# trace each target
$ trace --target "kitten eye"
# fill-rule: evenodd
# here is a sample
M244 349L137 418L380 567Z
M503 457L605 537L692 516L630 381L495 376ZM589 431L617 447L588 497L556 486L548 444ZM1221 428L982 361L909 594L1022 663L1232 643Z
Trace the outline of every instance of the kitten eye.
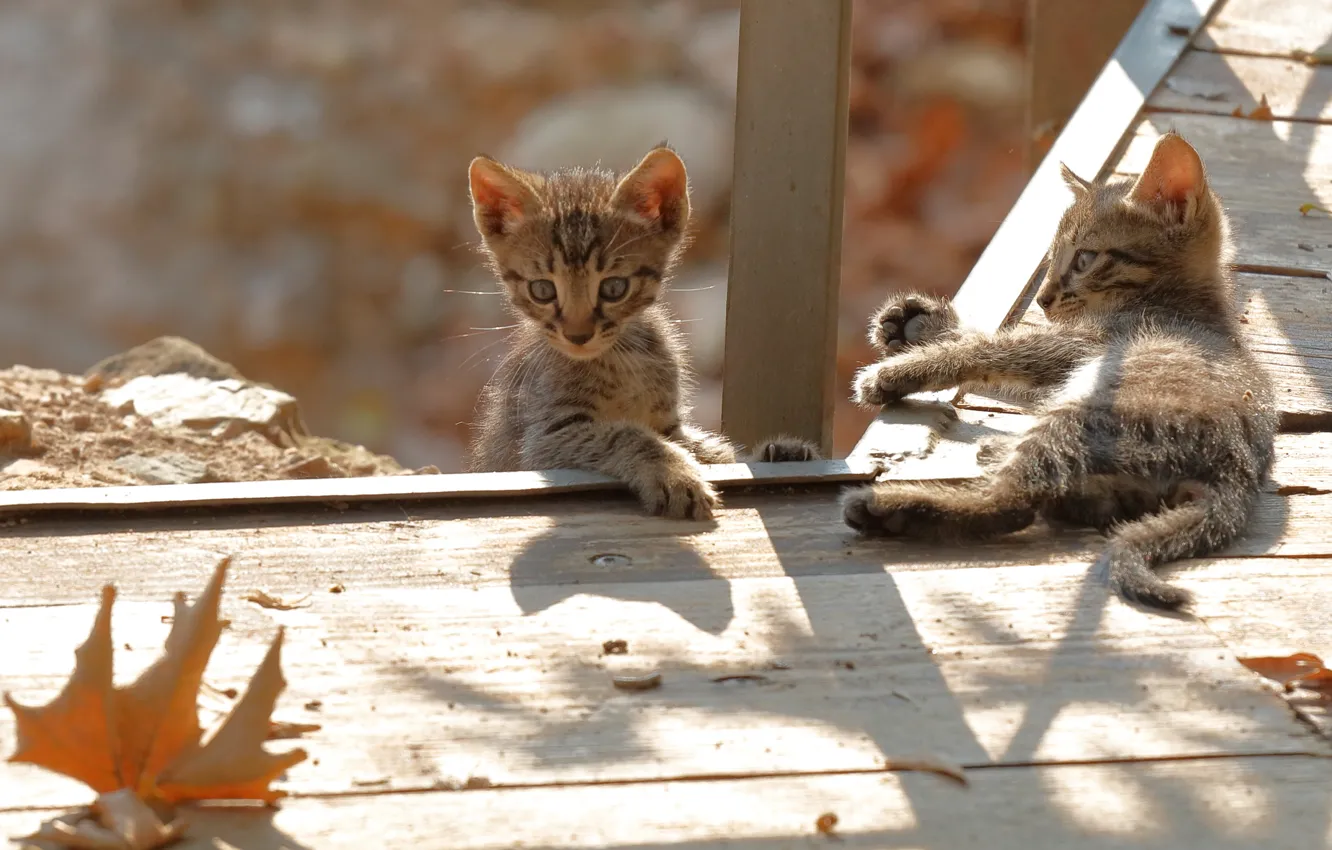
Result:
M555 285L551 280L545 279L532 280L528 282L529 295L535 302L543 304L553 302L557 296L557 290Z
M629 280L624 277L609 277L601 281L599 289L599 296L601 300L612 302L622 299L627 293L629 289Z
M1072 266L1073 271L1080 273L1086 271L1091 265L1097 257L1097 252L1089 250L1080 250L1075 254Z

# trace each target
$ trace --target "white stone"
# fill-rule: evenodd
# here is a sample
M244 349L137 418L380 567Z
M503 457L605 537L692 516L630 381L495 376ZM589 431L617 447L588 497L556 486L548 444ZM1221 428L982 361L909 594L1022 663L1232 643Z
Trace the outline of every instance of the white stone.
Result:
M101 399L116 410L132 410L138 415L148 418L156 427L181 427L221 433L233 436L248 430L271 434L281 431L291 434L301 432L297 400L284 392L233 379L214 380L176 373L164 375L137 377L121 386L102 391Z

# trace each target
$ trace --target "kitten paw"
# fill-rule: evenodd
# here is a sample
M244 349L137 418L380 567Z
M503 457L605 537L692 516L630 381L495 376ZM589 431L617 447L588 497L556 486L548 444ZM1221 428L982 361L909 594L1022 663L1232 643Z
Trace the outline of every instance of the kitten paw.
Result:
M910 394L925 389L921 381L905 373L899 364L890 360L866 366L857 375L853 384L853 401L862 406L884 406L897 401Z
M978 441L976 459L978 464L983 469L990 470L1000 465L1011 454L1016 442L1016 438L1007 436L984 438Z
M640 499L650 514L668 518L701 521L709 520L720 503L714 488L700 476L696 470L686 467L667 470L664 474L644 484L639 491Z
M819 450L813 443L793 437L779 436L762 442L750 453L749 462L796 462L820 460L821 456Z
M926 343L951 335L959 325L957 313L949 301L914 293L894 295L879 309L870 322L869 340L874 347L885 355L896 354L910 346Z
M910 535L912 526L922 522L928 522L929 516L935 512L932 506L889 498L883 498L872 485L848 491L842 498L843 517L848 526L867 536L897 537Z

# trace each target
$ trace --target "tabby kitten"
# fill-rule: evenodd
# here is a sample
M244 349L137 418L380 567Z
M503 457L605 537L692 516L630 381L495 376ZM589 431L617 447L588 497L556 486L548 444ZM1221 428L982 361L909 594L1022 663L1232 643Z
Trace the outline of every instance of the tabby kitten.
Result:
M519 321L511 350L481 394L469 467L473 472L575 468L604 473L625 482L652 514L700 520L710 518L719 500L697 464L735 462L737 450L728 440L690 425L684 401L689 379L683 344L660 297L665 279L682 250L690 212L685 165L664 145L653 150L622 179L605 170L568 169L550 174L528 173L480 156L470 164L470 187L475 221L492 267L505 286L511 309ZM753 456L766 462L816 459L816 449L801 441L778 437L760 447Z
M963 331L949 304L914 294L891 299L876 318L870 336L888 357L860 372L854 394L863 405L884 405L913 392L992 386L1042 395L1039 421L976 483L952 486L885 482L849 492L843 502L845 522L867 534L951 539L991 537L1023 529L1040 513L1050 520L1102 529L1110 541L1098 564L1121 597L1158 608L1176 609L1190 602L1190 595L1152 572L1170 560L1207 555L1241 534L1272 464L1277 417L1270 379L1248 351L1234 310L1227 221L1195 149L1172 132L1159 139L1145 172L1135 181L1086 182L1064 167L1063 178L1076 197L1059 224L1036 300L1053 324L1048 327L1017 327L989 335Z

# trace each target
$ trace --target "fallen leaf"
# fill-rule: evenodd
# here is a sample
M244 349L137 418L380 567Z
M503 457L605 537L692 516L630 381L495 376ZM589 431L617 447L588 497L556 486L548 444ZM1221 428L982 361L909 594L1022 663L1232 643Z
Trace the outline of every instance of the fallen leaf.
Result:
M1290 686L1297 683L1301 686L1308 686L1308 682L1317 685L1319 689L1332 685L1332 673L1327 670L1319 657L1310 653L1296 653L1286 656L1273 656L1238 658L1239 662L1251 670L1284 686Z
M116 792L99 796L93 805L52 819L44 823L37 832L18 840L28 843L33 841L84 850L152 850L172 844L184 835L186 824L181 818L165 823L156 811L141 800L127 788Z
M309 606L302 604L309 598L309 594L294 602L287 602L278 597L274 596L263 590L255 590L242 597L245 601L254 603L264 608L282 611L287 611Z
M305 734L322 730L321 724L302 723L289 721L270 721L268 740L273 740L297 738Z
M833 834L839 819L835 813L828 812L819 816L816 820L815 826L817 831L822 834L829 835Z
M1260 95L1260 102L1258 106L1248 114L1249 119L1271 120L1274 116L1265 94Z
M1332 211L1313 203L1304 203L1298 208L1302 216L1307 216L1310 212L1317 211L1327 214L1332 215Z
M274 755L261 747L270 734L270 715L285 682L280 671L281 629L246 690L215 732L204 742L198 707L203 673L223 627L218 615L222 585L231 559L223 559L194 605L187 604L184 594L175 595L175 612L163 655L127 687L112 686L111 612L116 593L111 585L102 590L101 604L89 637L77 651L74 671L62 692L46 706L23 706L6 693L3 698L16 717L18 746L9 761L36 765L84 782L106 800L123 791L143 802L169 804L190 800L253 800L271 804L284 794L268 787L273 780L307 756L301 749Z
M924 772L932 773L952 780L964 786L969 784L963 768L959 765L932 757L890 757L885 759L884 767L889 770Z
M1326 65L1332 64L1332 53L1328 52L1313 52L1297 49L1292 52L1293 57L1311 66Z

